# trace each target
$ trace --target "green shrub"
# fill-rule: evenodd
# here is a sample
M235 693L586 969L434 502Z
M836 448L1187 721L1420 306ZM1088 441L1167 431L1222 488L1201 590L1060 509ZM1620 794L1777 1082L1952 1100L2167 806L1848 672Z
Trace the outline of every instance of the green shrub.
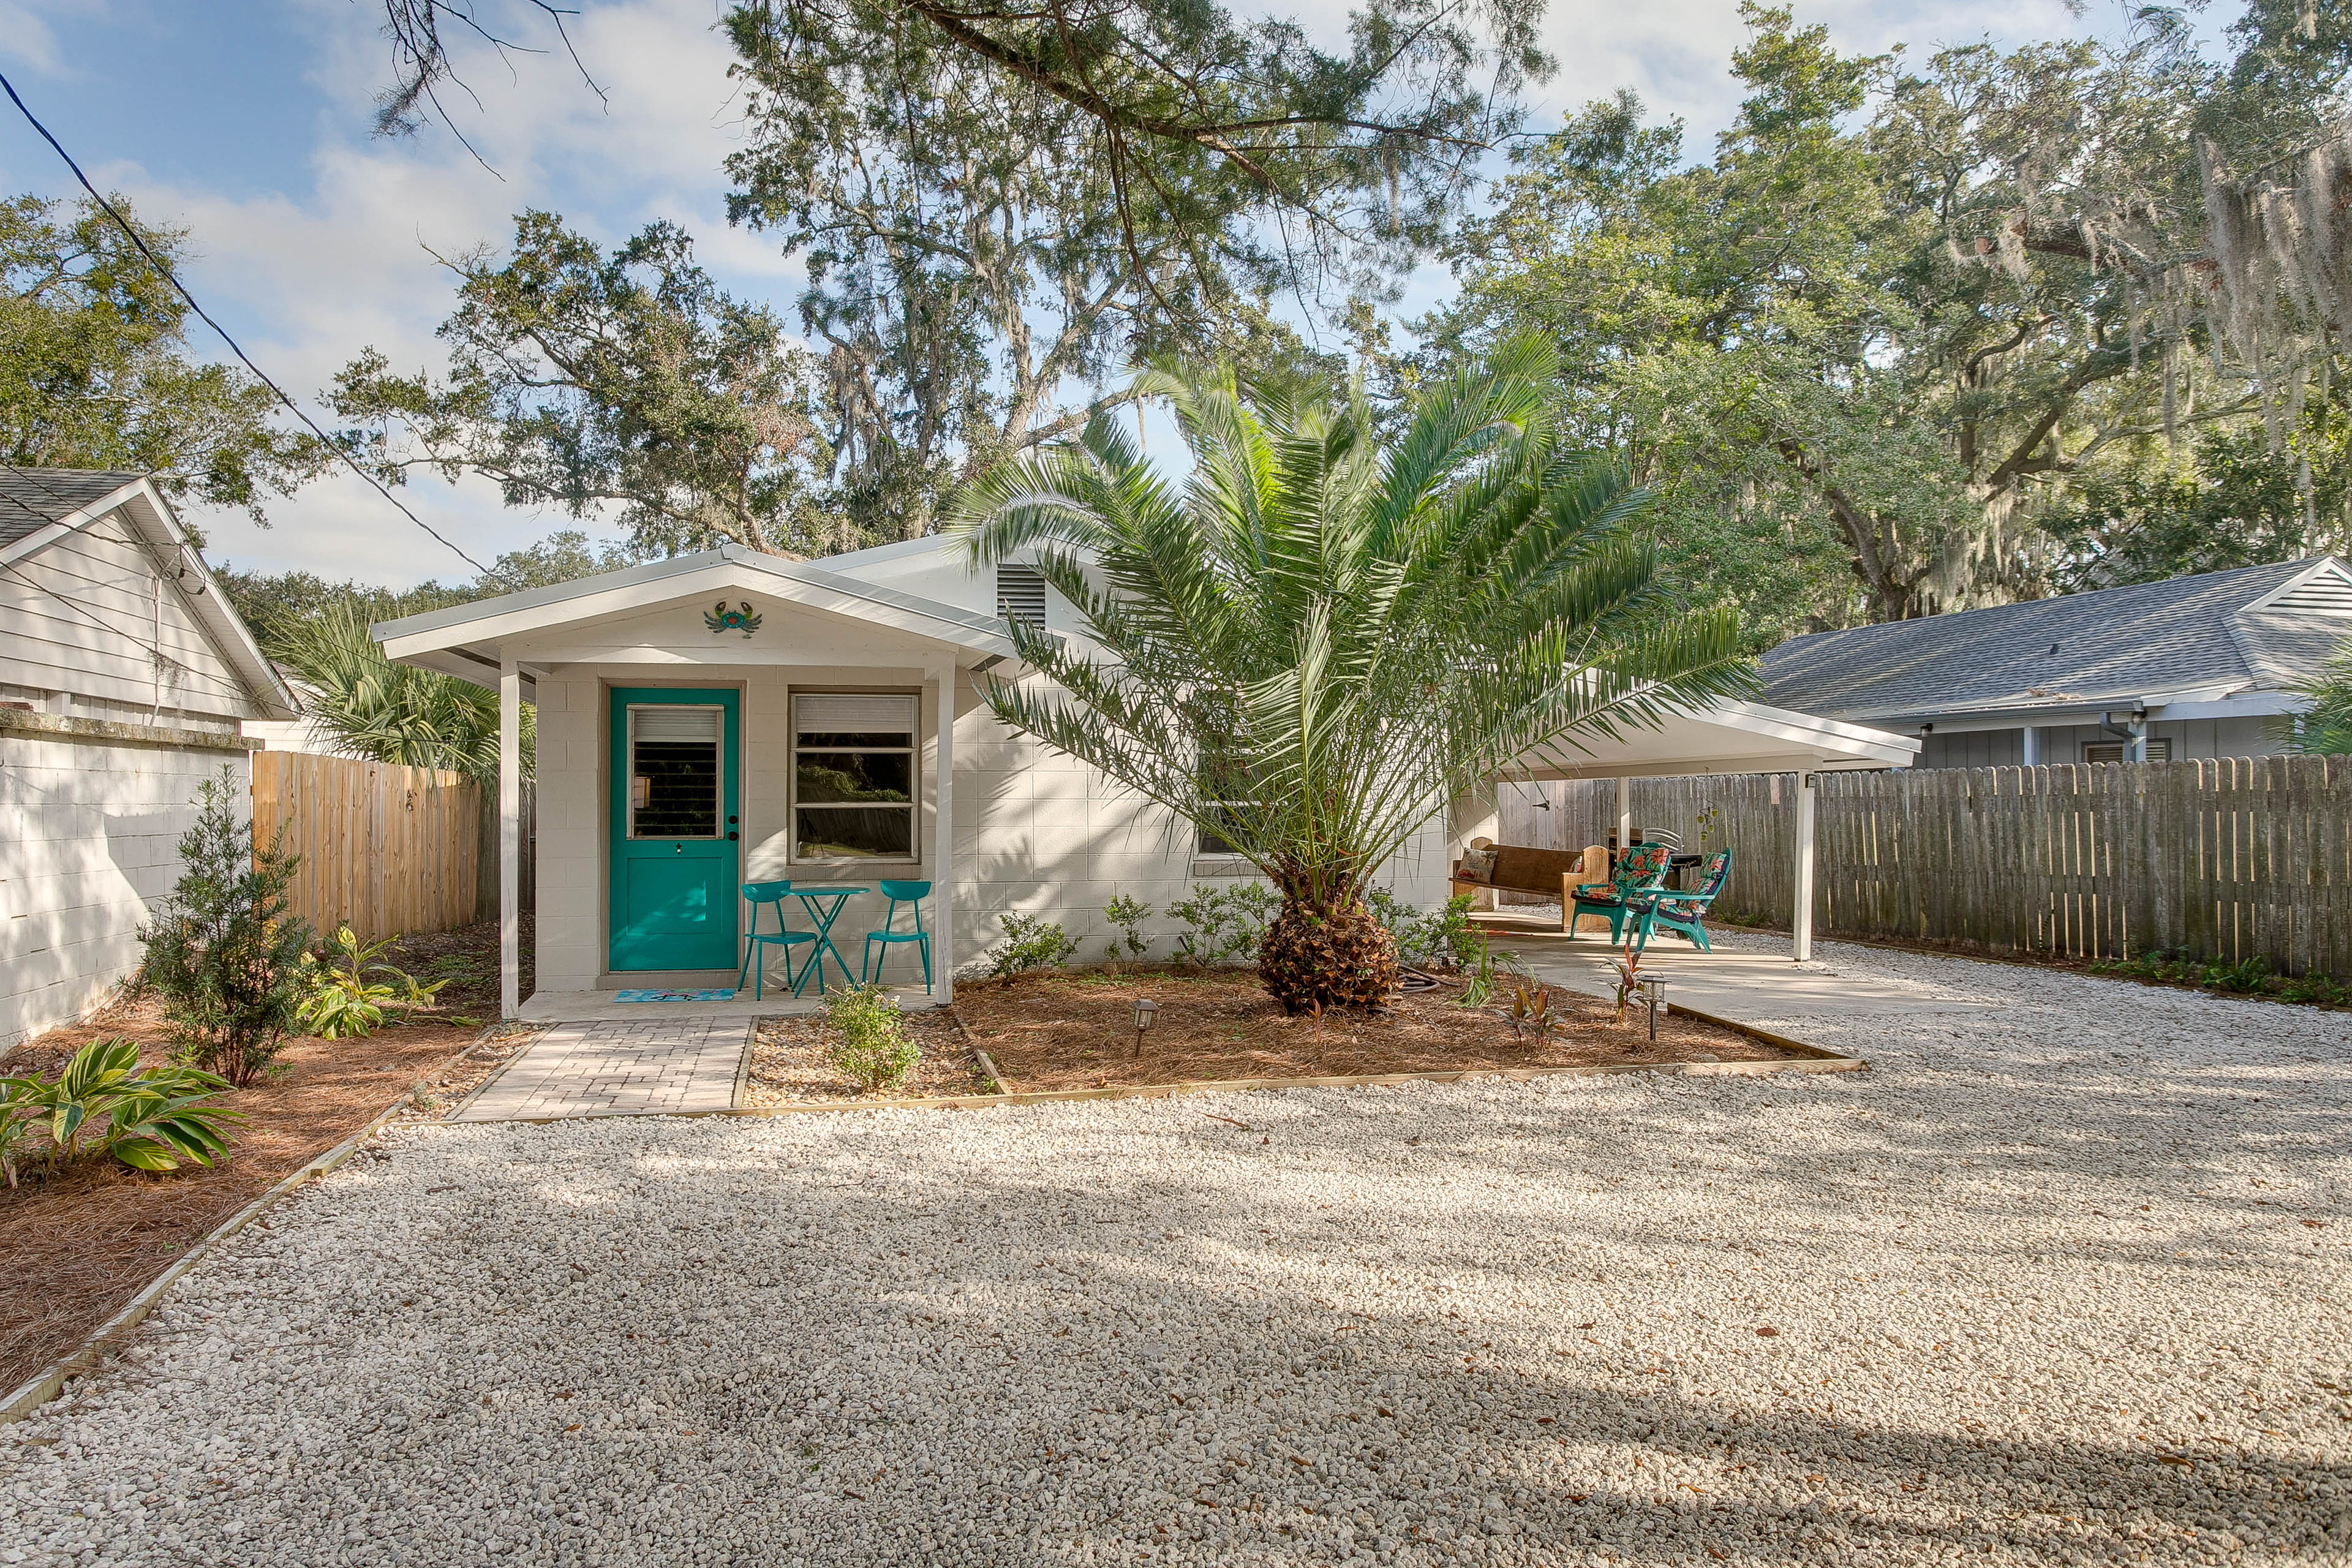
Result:
M1170 904L1168 912L1183 921L1187 929L1175 939L1178 958L1205 968L1223 964L1243 954L1255 955L1267 927L1281 906L1280 895L1264 882L1248 881L1222 888L1196 881L1189 899Z
M310 988L298 1015L315 1035L328 1039L366 1037L383 1023L386 1013L430 1005L437 990L448 983L446 977L424 984L392 964L373 961L397 940L397 936L362 945L348 925L337 928L335 960L322 965L309 952L304 953L304 977Z
M896 996L878 986L858 985L828 994L825 1004L828 1021L837 1036L832 1061L840 1071L868 1090L895 1087L903 1082L919 1063L919 1049L907 1032Z
M1106 918L1123 933L1108 942L1108 956L1116 961L1124 954L1129 961L1141 960L1148 949L1148 941L1140 932L1140 924L1153 913L1151 906L1125 894L1111 898L1105 907Z
M1470 894L1455 895L1424 916L1384 888L1374 888L1367 899L1368 909L1395 941L1400 963L1413 966L1465 967L1476 963L1485 947L1484 936L1468 918L1473 900Z
M142 981L159 994L194 1062L241 1087L266 1072L289 1032L299 1026L306 989L301 970L312 936L309 922L289 915L285 896L300 861L283 848L283 828L264 847L235 808L239 794L234 773L224 768L221 779L205 781L197 800L198 817L178 844L183 872L152 926L141 933L147 948Z
M228 1147L227 1128L245 1120L241 1114L211 1103L215 1094L230 1086L217 1076L189 1066L173 1063L140 1069L136 1042L116 1037L92 1041L79 1049L54 1079L37 1075L0 1079L0 1166L14 1187L20 1160L37 1151L51 1167L98 1152L145 1172L171 1172L184 1161L207 1166ZM26 1148L34 1133L45 1135L46 1144L37 1150Z
M1012 912L999 917L1007 940L992 956L991 973L997 977L1009 977L1034 968L1062 966L1077 952L1078 944L1058 923L1036 915Z

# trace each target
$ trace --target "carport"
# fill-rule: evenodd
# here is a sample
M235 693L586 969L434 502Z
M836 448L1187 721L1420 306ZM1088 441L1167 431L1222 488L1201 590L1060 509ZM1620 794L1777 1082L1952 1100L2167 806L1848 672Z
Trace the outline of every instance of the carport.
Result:
M1796 775L1795 892L1791 914L1792 958L1801 963L1810 957L1814 878L1816 792L1812 778L1820 773L1911 766L1922 744L1919 739L1756 703L1725 700L1704 709L1673 713L1656 729L1628 728L1616 737L1587 737L1529 754L1504 775L1504 783L1614 778L1617 782L1619 845L1632 838L1631 780L1637 777L1790 773Z

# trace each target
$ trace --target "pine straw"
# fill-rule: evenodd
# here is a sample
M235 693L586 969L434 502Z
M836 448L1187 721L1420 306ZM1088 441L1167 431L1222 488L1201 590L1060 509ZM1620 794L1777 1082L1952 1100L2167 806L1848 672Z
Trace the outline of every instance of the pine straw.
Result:
M1254 971L1104 973L1098 971L1042 973L959 985L956 1006L979 1047L988 1052L1018 1091L1206 1081L1706 1061L1798 1059L1792 1054L1718 1026L1670 1012L1650 1043L1645 1015L1636 1007L1619 1024L1612 1005L1554 985L1549 1004L1561 1026L1546 1038L1520 1043L1508 1021L1493 1010L1462 1008L1459 987L1404 997L1381 1015L1290 1016L1264 991ZM1132 1006L1140 994L1159 1003L1157 1018L1138 1049Z
M92 1158L51 1174L25 1171L16 1190L0 1190L0 1393L15 1388L79 1344L188 1247L286 1175L343 1141L404 1096L418 1094L425 1115L444 1112L526 1035L487 1045L451 1072L438 1070L477 1040L478 1026L447 1020L483 1001L481 971L487 938L489 1010L496 1009L496 927L487 925L405 942L386 958L416 973L436 966L467 971L465 982L443 990L446 1005L424 1022L383 1029L369 1038L341 1041L296 1038L278 1058L283 1070L260 1085L227 1094L225 1103L248 1116L229 1155L215 1166L152 1175ZM52 1071L90 1039L120 1035L140 1042L142 1063L163 1059L173 1045L172 1031L152 999L120 1002L82 1023L49 1031L0 1056L0 1076Z

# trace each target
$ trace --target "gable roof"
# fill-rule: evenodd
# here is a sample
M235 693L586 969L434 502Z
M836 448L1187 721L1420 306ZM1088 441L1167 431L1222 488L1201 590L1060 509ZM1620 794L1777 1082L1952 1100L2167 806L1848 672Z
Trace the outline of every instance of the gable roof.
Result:
M147 475L129 471L40 468L0 465L0 571L37 555L59 540L103 518L120 514L132 535L161 557L166 552L178 555L178 572L163 574L195 621L247 688L267 718L289 719L299 716L299 703L261 650L162 494Z
M908 632L988 659L1012 659L1016 653L1004 622L902 591L730 543L702 552L376 624L371 632L389 658L437 669L487 685L496 679L499 661L488 651L504 640L737 586L750 586L792 602Z
M1801 711L1846 719L1885 720L2200 700L2284 688L2306 677L2352 633L2352 569L2332 557L2317 557L1796 637L1775 647L1761 660L1766 701Z
M147 476L132 471L58 469L0 465L0 547L11 546L42 530L106 510L101 503L142 483Z

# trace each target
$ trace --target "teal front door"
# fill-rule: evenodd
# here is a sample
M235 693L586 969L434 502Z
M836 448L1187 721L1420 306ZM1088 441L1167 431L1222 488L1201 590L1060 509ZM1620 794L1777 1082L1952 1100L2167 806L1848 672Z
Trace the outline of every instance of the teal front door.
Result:
M614 689L611 693L612 790L608 968L612 971L734 970L738 967L740 697L736 691L686 689Z

